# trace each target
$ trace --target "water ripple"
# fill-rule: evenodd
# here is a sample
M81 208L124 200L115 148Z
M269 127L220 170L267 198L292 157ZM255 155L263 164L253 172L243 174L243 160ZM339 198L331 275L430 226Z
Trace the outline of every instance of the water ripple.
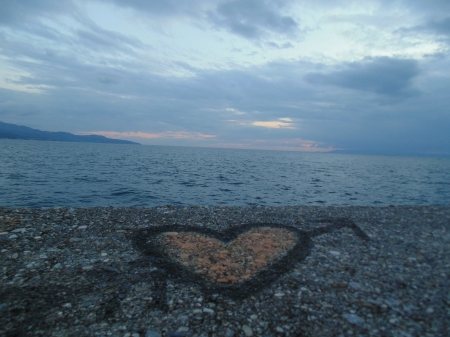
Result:
M181 206L192 205L367 205L382 206L407 204L412 205L450 205L450 160L441 158L395 157L330 154L315 154L288 152L149 146L133 146L109 144L94 144L8 140L0 140L0 205L11 207L92 206L150 206L169 204Z

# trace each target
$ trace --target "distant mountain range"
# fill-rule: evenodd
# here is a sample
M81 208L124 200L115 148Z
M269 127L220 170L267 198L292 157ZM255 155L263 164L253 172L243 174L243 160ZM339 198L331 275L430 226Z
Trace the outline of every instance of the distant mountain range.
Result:
M128 144L141 145L135 142L124 140L113 139L98 135L85 135L81 136L65 132L56 132L42 131L40 130L18 125L0 122L0 139L14 139L35 140L54 141L77 142L102 143L123 144Z

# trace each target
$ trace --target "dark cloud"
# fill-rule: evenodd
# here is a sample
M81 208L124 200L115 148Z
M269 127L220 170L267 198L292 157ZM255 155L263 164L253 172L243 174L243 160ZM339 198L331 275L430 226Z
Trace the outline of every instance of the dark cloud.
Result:
M307 74L305 78L309 83L324 85L333 85L351 89L376 93L381 95L394 96L409 96L418 94L417 90L412 89L412 82L415 77L419 75L420 71L417 60L405 59L400 59L385 57L379 57L377 58L367 58L362 61L346 64L342 70L337 70L327 73L321 73L315 72Z
M155 17L160 16L164 17L169 16L186 16L200 20L205 14L211 24L220 29L225 29L232 33L248 39L257 39L268 33L287 34L293 33L296 29L298 24L291 16L282 14L283 8L291 1L283 0L276 0L272 1L266 0L193 0L189 1L163 0L102 0L122 7L131 8L140 12L144 12Z
M407 8L409 8L414 11L416 11L420 14L424 14L438 16L445 14L450 12L450 2L447 0L401 0L402 4ZM381 1L388 5L392 5L393 2L390 0L383 0Z
M262 36L268 33L275 33L284 35L291 34L297 29L298 25L296 21L290 16L281 14L282 6L282 2L272 2L264 0L234 0L221 2L214 11L209 12L209 19L216 27L225 29L230 32L248 39L258 39Z
M45 61L53 61L57 58L72 52L77 58L88 57L90 52L104 52L134 54L133 49L147 48L139 39L99 27L96 23L89 19L85 12L69 1L52 0L34 1L18 0L16 1L0 2L0 26L8 26L14 29L7 31L0 31L0 52L11 57L25 56ZM58 15L65 15L78 23L79 29L73 29L68 26L60 30L42 20L48 17L51 21L58 21Z
M444 36L449 44L450 42L450 16L441 20L430 20L424 24L415 26L411 28L404 28L399 31L402 33L410 34L425 33L440 36Z
M266 45L271 48L278 49L286 49L293 48L294 46L292 43L288 42L287 42L280 44L270 41L271 42L267 42Z
M188 1L170 0L101 0L108 3L113 3L121 7L131 8L137 10L141 12L143 11L151 15L160 16L167 16L185 14L189 13L194 15L201 5L201 4L205 2L204 0L192 0Z
M60 0L41 0L37 1L31 0L15 0L13 1L0 1L0 25L8 25L25 24L35 20L36 18L43 17L50 15L69 13L73 13L77 8L71 0L62 1Z
M433 21L429 23L428 24L426 27L427 28L434 31L439 34L442 34L450 36L450 17L446 18L446 19L438 21Z
M152 17L152 19L164 19L168 17L189 17L201 26L205 26L205 19L216 28L221 29L248 39L255 40L272 33L284 35L291 35L298 29L298 24L291 16L282 14L291 0L209 0L192 0L188 1L166 0L98 0L105 3L112 4L124 8L129 8ZM38 1L26 0L17 0L0 2L0 25L6 25L19 26L23 29L33 30L41 18L50 17L57 15L67 14L78 20L84 16L73 1L47 0ZM100 39L91 32L80 31L81 35L91 40L97 39L101 43L105 43L104 39ZM44 34L52 34L50 30L41 25L38 29Z

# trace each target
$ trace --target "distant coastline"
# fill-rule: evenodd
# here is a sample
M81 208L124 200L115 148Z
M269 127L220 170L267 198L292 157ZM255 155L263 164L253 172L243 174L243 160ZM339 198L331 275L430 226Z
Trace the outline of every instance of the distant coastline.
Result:
M98 135L76 135L66 132L56 132L44 131L14 124L0 122L0 139L16 139L29 140L52 141L77 142L96 143L124 144L135 145L142 145L139 143L125 140L113 139Z

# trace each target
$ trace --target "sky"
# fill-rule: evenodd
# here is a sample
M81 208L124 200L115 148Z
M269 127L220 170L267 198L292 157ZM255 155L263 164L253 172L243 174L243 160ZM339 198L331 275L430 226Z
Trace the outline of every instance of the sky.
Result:
M79 134L98 134L113 138L132 140L143 144L322 152L337 151L353 153L399 155L450 155L450 0L317 0L311 1L265 0L15 0L0 2L0 121L51 131L64 131Z

